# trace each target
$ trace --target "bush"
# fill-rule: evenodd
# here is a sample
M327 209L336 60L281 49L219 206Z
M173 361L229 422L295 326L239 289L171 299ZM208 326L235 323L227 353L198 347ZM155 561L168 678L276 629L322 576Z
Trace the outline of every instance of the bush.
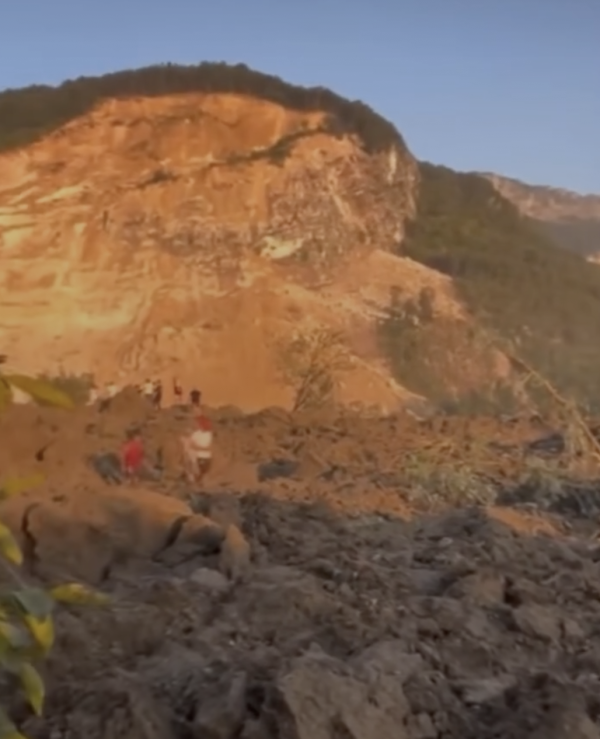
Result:
M165 64L107 74L99 77L83 77L65 82L57 87L37 85L0 93L0 150L26 145L88 111L105 99L190 93L232 93L262 98L292 109L303 111L322 111L327 114L326 127L331 135L355 134L367 150L373 152L387 150L393 145L406 149L405 143L393 124L359 101L349 101L325 88L306 88L290 84L277 77L252 70L243 64L204 63L194 66Z
M279 368L285 382L294 389L295 395L293 411L320 408L334 402L341 375L350 368L350 358L342 336L337 332L324 328L320 328L299 335L290 341L283 343L279 348Z

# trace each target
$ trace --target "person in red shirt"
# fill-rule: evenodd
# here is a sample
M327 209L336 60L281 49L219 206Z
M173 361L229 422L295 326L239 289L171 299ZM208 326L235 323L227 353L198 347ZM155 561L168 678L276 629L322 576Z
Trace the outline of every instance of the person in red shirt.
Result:
M122 448L121 456L123 469L127 479L131 481L137 479L144 460L144 448L140 433L137 429L128 433L128 438Z

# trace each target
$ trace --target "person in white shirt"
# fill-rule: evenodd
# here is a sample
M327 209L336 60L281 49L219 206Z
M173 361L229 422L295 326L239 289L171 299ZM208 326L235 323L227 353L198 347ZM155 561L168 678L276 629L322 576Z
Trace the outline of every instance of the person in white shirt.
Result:
M146 379L142 386L142 393L145 398L150 402L152 402L154 396L154 392L155 386L151 379Z
M190 435L182 437L182 442L184 449L184 456L187 475L190 482L194 482L200 485L211 466L212 459L213 430L211 421L202 413L196 419L196 428Z

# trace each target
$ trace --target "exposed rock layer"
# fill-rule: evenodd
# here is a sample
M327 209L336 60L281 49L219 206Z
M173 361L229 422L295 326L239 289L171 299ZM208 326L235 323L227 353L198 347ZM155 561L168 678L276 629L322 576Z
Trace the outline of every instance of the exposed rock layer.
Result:
M0 214L0 340L5 351L28 371L92 371L101 380L117 376L121 382L143 379L147 374L179 375L184 381L201 383L216 403L233 402L248 408L290 399L274 371L273 339L315 322L327 323L360 335L372 333L374 319L389 299L389 285L412 281L419 268L391 256L388 250L402 239L405 220L413 213L417 181L417 164L400 142L384 151L368 153L354 135L334 136L327 131L325 113L292 111L270 102L237 95L192 95L109 101L25 149L0 155ZM364 350L347 385L346 398L388 403L398 394L382 365ZM386 273L377 303L367 293L371 276Z

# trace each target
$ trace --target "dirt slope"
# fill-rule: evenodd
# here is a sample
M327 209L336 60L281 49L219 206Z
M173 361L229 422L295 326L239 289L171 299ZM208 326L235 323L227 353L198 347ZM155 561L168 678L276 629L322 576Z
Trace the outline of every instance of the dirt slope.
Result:
M426 458L453 463L454 475L469 465L474 498L493 500L485 490L485 479L515 480L523 469L523 444L551 431L533 419L503 423L486 419L441 419L422 425L409 418L362 418L347 415L294 416L276 408L248 417L232 409L216 412L217 456L207 492L192 491L178 480L178 458L171 443L190 420L185 408L154 415L139 398L120 396L106 413L91 408L72 413L24 407L14 408L1 419L0 470L44 471L44 486L0 504L0 515L23 541L27 577L34 583L77 577L111 594L112 603L104 609L64 608L57 617L58 640L47 669L48 697L44 719L35 719L5 685L14 718L32 739L87 736L91 739L235 739L337 739L341 736L357 739L596 739L598 735L598 555L596 543L570 534L566 521L490 507L451 509L433 494L451 472L448 466L435 483L434 469L425 470L433 487L423 487ZM160 448L162 478L134 487L106 484L89 463L92 456L116 451L126 427L140 424L152 459ZM420 453L421 479L405 473Z

